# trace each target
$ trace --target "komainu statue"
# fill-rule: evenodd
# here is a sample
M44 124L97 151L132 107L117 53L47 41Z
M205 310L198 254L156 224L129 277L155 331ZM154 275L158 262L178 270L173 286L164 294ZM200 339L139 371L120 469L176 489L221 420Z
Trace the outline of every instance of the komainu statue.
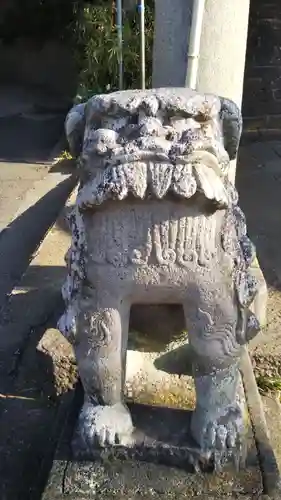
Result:
M241 133L242 123L240 111L232 101L212 95L199 94L189 89L172 88L142 91L126 91L93 97L76 112L77 150L83 137L83 142L79 160L80 184L75 207L70 217L72 244L67 256L68 274L63 290L66 308L58 327L73 345L84 390L85 397L78 424L81 438L86 448L116 444L130 446L134 441L131 415L124 401L125 369L130 309L133 304L181 304L184 311L189 340L194 352L193 370L196 393L196 407L192 415L191 432L201 449L207 450L235 448L243 436L243 419L236 397L242 348L259 331L259 321L252 311L251 305L258 290L257 282L249 270L255 255L254 247L247 236L245 218L238 205L237 192L228 177L230 162L236 157Z

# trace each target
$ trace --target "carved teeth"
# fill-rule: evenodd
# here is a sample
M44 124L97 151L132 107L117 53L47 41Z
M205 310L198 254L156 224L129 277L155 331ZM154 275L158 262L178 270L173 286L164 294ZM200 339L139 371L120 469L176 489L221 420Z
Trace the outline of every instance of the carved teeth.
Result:
M215 200L222 206L228 207L228 196L221 178L218 178L216 173L211 169L203 165L199 164L194 167L194 174L197 181L197 186L199 190L203 192L206 197L211 200Z
M195 194L197 187L196 181L192 173L192 167L189 163L185 165L176 165L174 169L173 176L173 181L172 185L173 191L177 194L186 198L191 198Z
M126 162L117 166L110 165L93 180L88 182L80 191L78 197L78 204L80 208L85 209L92 206L101 204L109 199L124 200L130 192L136 197L144 199L148 184L152 192L157 198L162 199L170 189L176 194L184 198L189 199L199 190L205 195L207 199L216 201L222 208L230 206L230 198L226 189L224 176L220 170L216 157L210 153L202 151L197 151L186 157L178 157L176 166L166 161L162 162L156 161L142 161Z
M168 190L171 184L172 176L174 168L172 164L160 163L149 163L149 167L152 180L152 190L155 195L160 199L164 197Z
M128 184L124 173L123 166L119 166L115 168L116 172L116 179L117 193L117 197L120 201L126 198L128 194Z
M138 163L124 164L123 167L124 177L128 187L128 190L132 192L133 195L142 199L144 198L147 187L147 164L139 162Z
M193 164L193 170L197 183L198 190L202 191L206 197L211 200L214 200L223 207L227 207L230 201L223 180L224 176L220 168L216 157L211 153L204 151L195 151L191 156L190 160Z
M219 165L217 157L213 154L205 150L194 150L188 157L189 163L196 165L200 164L205 166L213 170L216 174L218 178L219 178L223 177L223 173Z

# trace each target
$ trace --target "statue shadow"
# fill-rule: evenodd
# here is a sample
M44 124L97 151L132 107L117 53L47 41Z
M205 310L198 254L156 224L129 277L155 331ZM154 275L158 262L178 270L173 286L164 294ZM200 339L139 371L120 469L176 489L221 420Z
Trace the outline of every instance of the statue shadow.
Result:
M37 317L37 323L33 317L28 317L34 307L38 308L40 302L45 302L44 290L39 289L13 295L11 299L13 312L6 322L2 316L0 331L1 336L0 351L0 451L5 460L0 460L0 497L9 500L19 499L23 500L40 499L39 492L50 471L59 435L72 404L76 381L76 369L71 357L70 350L64 339L56 329L56 322L64 309L59 290L53 292L49 313ZM51 273L47 278L53 280L62 278L61 269L51 269L42 268L36 280L40 282L46 278L46 274ZM19 314L23 315L21 322L15 321Z
M76 160L71 158L62 158L51 166L50 170L50 173L54 173L73 174L78 180L78 174L76 166Z
M52 114L48 113L37 113L31 112L30 116L19 113L8 116L0 117L0 132L1 136L0 149L0 157L1 161L9 162L49 164L50 160L50 155L64 129L65 112L61 112Z
M187 375L192 376L192 365L195 358L195 354L191 346L188 342L188 335L182 305L178 304L164 304L150 305L136 304L131 306L130 316L128 349L145 353L155 353L157 356L153 363L156 369L171 375Z
M191 376L193 375L192 368L194 361L195 354L192 348L189 344L185 344L169 352L163 354L153 362L156 369L160 370L169 374L174 375L183 376L181 375Z

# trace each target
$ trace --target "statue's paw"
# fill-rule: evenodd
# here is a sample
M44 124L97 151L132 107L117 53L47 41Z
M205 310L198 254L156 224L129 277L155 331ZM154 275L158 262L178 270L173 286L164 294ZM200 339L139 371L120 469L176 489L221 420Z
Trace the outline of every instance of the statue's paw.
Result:
M244 425L242 412L239 406L229 406L220 417L207 425L205 436L204 448L210 452L214 459L214 466L217 471L221 470L224 464L231 458L234 463L238 471L241 466L243 467L245 459L243 446L244 436Z
M131 446L133 443L133 439L132 435L134 430L130 413L126 407L120 403L110 406L96 406L90 403L85 403L79 416L78 429L78 440L84 449L90 450L97 446L104 447L111 445ZM74 444L74 448L78 446Z
M244 427L243 416L240 407L235 405L236 406L228 406L219 417L207 422L201 428L201 432L196 422L196 418L193 427L193 432L194 436L199 443L201 447L204 458L214 458L215 467L218 471L228 459L230 457L234 460L236 467L239 468L243 463L244 458L243 453Z
M223 451L240 447L244 429L242 412L238 406L229 406L225 411L223 415L207 424L204 436L204 443L203 445L206 450L212 450Z

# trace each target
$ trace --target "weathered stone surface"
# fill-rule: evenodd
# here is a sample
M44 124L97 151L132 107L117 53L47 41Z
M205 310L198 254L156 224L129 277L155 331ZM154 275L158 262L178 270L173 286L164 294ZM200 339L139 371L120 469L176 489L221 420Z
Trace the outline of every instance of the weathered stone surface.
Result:
M238 471L229 464L222 472L214 474L208 473L195 474L190 471L188 462L183 454L183 448L173 446L173 453L166 454L170 447L165 447L166 455L158 447L156 456L153 445L153 438L161 435L171 442L176 439L179 444L179 435L186 427L185 422L189 420L190 412L136 405L130 406L134 422L138 430L148 432L150 439L150 446L145 449L131 450L127 455L125 449L120 456L120 450L111 448L99 451L95 456L95 461L74 461L71 450L71 439L82 397L80 390L76 392L75 403L66 421L46 488L42 500L61 500L68 498L75 500L98 498L104 500L113 498L128 500L143 498L150 499L166 497L171 499L192 498L220 500L231 499L252 500L256 498L260 500L280 500L280 476L272 446L273 440L275 446L276 436L269 436L274 429L274 423L270 417L268 430L263 407L254 378L252 366L247 351L242 359L241 370L244 382L245 396L240 384L241 398L247 402L247 412L254 430L249 425L246 443L246 468L242 468ZM185 444L180 439L180 445Z
M242 125L240 112L233 102L211 95L202 95L187 89L158 89L147 91L128 91L94 97L86 105L74 128L80 136L84 132L80 163L81 182L74 210L69 219L72 235L71 248L67 255L68 277L63 290L67 310L59 322L60 330L73 344L85 393L85 400L78 423L79 446L91 454L96 444L132 446L136 443L132 418L123 401L130 307L134 304L182 304L184 312L189 341L194 354L192 366L196 395L196 407L192 415L191 431L203 455L215 456L216 466L220 466L227 450L234 454L240 451L243 439L243 411L237 400L239 373L238 366L243 346L256 335L264 318L255 316L261 310L251 306L264 280L261 275L258 283L251 271L256 252L247 235L245 217L238 205L238 194L228 178L230 160L236 157Z
M70 418L69 423L64 430L49 479L42 500L61 500L68 498L77 500L98 498L104 500L115 498L121 500L144 498L148 500L161 498L178 499L191 498L224 500L228 498L235 498L252 499L253 495L262 493L262 479L257 457L257 453L251 427L248 427L246 457L247 467L242 469L238 472L230 462L223 472L213 474L209 472L194 474L190 465L189 456L195 457L198 450L191 441L188 447L184 442L189 443L185 436L186 425L190 418L190 412L159 408L142 405L131 405L130 408L138 433L145 432L146 436L146 447L140 447L129 450L119 449L96 450L96 457L92 456L91 460L75 461L71 455L69 438L71 438L74 420ZM161 448L156 442L157 436L161 438L166 442L166 446Z
M61 500L65 499L78 500L85 500L98 498L100 500L129 500L134 499L159 500L165 497L170 500L193 498L200 500L227 500L233 500L241 497L244 500L252 500L256 494L259 499L261 491L259 472L254 468L248 470L234 476L229 470L216 476L204 476L188 474L182 470L162 465L143 463L128 460L124 462L114 460L107 463L98 462L94 463L87 462L81 463L76 462L62 465L63 474L58 464L53 473L53 481L47 488L42 500ZM62 487L62 480L64 476L64 487Z

